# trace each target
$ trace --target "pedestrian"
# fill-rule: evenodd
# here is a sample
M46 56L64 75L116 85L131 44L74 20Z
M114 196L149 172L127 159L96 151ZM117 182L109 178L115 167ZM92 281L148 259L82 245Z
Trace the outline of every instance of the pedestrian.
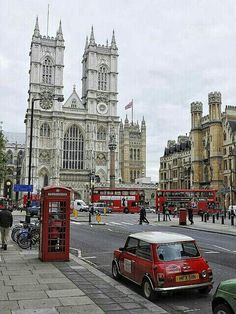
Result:
M173 212L173 218L177 217L178 213L178 209L176 205Z
M188 220L190 221L191 225L194 224L193 219L193 211L191 206L189 206L188 209Z
M13 218L12 214L10 210L6 208L5 208L0 211L0 229L1 235L2 249L7 250L7 246L8 242L10 227L12 226L13 222Z
M170 209L168 208L167 207L165 212L166 218L166 222L167 220L167 216L170 222L171 221L170 214Z
M142 206L140 210L140 216L139 223L141 226L142 222L144 222L148 224L149 224L149 222L146 217L146 211L144 207Z

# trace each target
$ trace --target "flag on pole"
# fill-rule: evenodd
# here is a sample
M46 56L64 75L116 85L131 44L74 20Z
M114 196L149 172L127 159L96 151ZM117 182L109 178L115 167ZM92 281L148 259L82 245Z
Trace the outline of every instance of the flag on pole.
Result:
M133 108L133 100L131 101L125 106L125 110L130 109L128 108Z

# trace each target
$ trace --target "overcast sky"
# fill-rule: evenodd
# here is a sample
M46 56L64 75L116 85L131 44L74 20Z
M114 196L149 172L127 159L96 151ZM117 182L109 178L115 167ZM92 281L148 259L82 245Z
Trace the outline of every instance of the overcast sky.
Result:
M228 104L236 104L236 0L83 0L39 0L9 0L1 1L0 10L0 98L1 112L0 119L3 123L3 131L24 132L24 120L27 104L29 57L30 45L37 14L41 35L47 35L47 9L50 4L49 36L55 36L61 19L65 45L64 91L65 99L69 97L75 84L79 95L81 96L81 62L86 36L89 35L93 24L96 44L105 44L108 38L110 44L113 28L115 33L119 56L118 63L118 115L124 120L126 113L131 120L131 109L125 111L124 106L134 99L134 120L140 121L145 116L147 131L147 175L154 180L158 179L159 160L169 139L177 139L178 135L184 135L190 131L190 104L194 101L202 101L204 105L204 115L208 113L207 98L210 91L218 91L222 92L222 110Z

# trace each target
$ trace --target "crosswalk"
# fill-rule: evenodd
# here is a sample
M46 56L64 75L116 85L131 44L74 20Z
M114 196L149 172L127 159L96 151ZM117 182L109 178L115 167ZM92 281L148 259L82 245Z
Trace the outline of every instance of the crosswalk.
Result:
M127 225L131 226L138 225L139 223L139 221L131 223L132 222L121 221L119 222L106 222L105 224L108 226L126 226L124 225L129 226ZM76 224L79 225L84 224L84 223L77 221L71 221L72 224ZM150 223L149 226L156 226L156 224L154 224Z

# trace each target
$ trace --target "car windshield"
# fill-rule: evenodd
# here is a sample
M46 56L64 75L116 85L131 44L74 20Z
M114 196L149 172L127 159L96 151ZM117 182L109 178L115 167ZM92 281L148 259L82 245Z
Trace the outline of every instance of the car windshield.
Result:
M201 256L194 242L193 241L190 241L186 242L182 242L165 244L161 244L157 249L157 254L160 260L167 261L175 260L179 260L189 258L197 257Z

